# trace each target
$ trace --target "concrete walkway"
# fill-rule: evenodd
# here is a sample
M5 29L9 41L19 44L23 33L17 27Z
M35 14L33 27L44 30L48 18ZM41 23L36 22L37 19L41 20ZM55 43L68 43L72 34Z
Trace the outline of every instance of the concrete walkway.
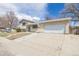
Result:
M33 34L26 36L13 40L9 40L9 42L6 42L4 43L8 49L9 53L10 52L14 55L29 56L38 56L36 55L41 56L56 56L67 55L65 56L69 55L67 56L71 55L75 55L73 56L78 55L79 55L79 45L78 47L79 43L79 36L73 35L69 35L59 34L45 33L33 33Z

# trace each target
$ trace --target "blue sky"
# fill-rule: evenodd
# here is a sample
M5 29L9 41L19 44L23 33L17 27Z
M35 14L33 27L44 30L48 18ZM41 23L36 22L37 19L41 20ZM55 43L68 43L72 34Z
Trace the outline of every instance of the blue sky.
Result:
M47 10L49 14L48 13L49 17L54 18L59 17L60 13L59 13L64 7L64 3L49 3L48 2L47 7L48 5Z

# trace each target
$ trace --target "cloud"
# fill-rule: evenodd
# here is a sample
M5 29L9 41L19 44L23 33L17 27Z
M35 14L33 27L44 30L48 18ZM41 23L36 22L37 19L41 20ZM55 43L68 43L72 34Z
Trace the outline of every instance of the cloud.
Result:
M33 17L33 19L39 21L41 19L38 17Z
M24 14L20 14L22 13L18 14L17 12L16 17L18 17L19 21L23 19L25 19L33 21L33 18L31 16Z
M14 4L18 7L19 11L19 12L30 15L33 17L40 17L42 20L44 18L47 11L46 10L47 4L45 3L34 3L36 4L32 3L30 3L24 4L26 3L23 3L19 4Z
M17 16L20 22L23 18L24 19L36 22L38 21L39 23L40 19L39 17L34 17L24 14L19 13L21 14L16 14L16 18Z
M40 20L44 19L44 17L46 13L46 8L47 4L45 3L13 3L15 4L11 3L13 4L9 3L11 4L7 3L2 4L4 3L0 3L0 15L3 14L5 14L7 11L12 10L16 13L17 17L19 17L19 19L24 18L31 20L33 20L33 18L40 19Z
M15 5L6 3L4 4L5 3L0 3L0 15L2 15L6 13L6 12L11 10L17 12L17 9Z

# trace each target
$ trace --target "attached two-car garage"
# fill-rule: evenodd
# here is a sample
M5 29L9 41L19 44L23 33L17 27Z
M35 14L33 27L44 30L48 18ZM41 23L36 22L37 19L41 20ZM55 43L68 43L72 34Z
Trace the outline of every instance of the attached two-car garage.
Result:
M45 25L44 32L48 32L57 33L65 33L65 25L47 25L46 27Z

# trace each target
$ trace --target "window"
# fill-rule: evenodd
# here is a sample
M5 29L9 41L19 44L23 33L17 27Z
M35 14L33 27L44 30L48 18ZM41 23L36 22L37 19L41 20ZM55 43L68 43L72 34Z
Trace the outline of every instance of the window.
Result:
M25 22L21 24L24 26L27 24Z
M39 27L36 25L31 26L34 28L35 28Z

